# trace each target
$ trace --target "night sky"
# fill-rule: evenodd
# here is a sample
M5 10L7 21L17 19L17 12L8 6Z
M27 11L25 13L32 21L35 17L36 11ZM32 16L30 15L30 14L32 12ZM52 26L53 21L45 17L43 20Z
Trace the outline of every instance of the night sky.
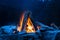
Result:
M31 15L35 23L36 20L37 21L42 22L44 24L49 25L53 22L57 25L59 26L60 24L60 0L44 0L46 1L42 0L0 0L0 26L2 26L10 23L11 24L17 24L18 23L22 12L26 10L30 10L32 13L32 15Z

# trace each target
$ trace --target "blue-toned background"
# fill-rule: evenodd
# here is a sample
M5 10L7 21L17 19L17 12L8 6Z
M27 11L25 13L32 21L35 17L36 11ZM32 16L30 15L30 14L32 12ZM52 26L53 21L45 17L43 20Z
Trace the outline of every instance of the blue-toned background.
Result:
M60 24L60 17L59 19L60 15L60 0L0 0L0 26L5 25L9 23L11 24L16 23L18 23L21 13L26 10L30 10L32 13L32 17L34 21L38 21L48 25L50 25L50 23L54 22L55 24L59 26Z

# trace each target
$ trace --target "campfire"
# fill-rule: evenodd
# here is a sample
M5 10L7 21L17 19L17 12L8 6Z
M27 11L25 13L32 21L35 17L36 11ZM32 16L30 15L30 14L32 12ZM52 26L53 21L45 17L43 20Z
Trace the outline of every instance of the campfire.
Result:
M57 26L53 23L51 25L51 27L50 27L39 22L34 21L37 23L35 25L34 22L32 20L31 16L31 12L29 11L25 12L27 11L23 12L20 18L19 22L17 26L15 25L10 25L2 26L0 29L0 40L5 40L3 39L8 40L50 40L59 39L58 35L59 37L60 35L60 31ZM57 39L56 37L57 35ZM52 27L53 26L55 27ZM36 31L36 29L37 29L37 30Z
M31 12L27 11L29 12L26 12L22 13L20 20L19 25L17 28L17 31L21 32L21 31L25 30L27 33L36 32L36 31L32 22L30 16ZM37 28L39 29L39 25Z

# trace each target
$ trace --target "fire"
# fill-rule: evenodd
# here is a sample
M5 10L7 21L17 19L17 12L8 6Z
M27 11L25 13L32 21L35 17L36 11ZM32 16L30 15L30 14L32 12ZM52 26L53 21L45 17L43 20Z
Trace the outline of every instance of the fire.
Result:
M24 14L23 13L20 19L19 25L17 29L18 32L19 30L19 33L22 29L22 26L24 18Z
M26 26L24 26L24 30L28 33L35 32L35 29L33 24L29 16L28 17L26 21L26 25L25 23ZM22 26L24 18L24 14L21 15L23 16L21 16L19 25L17 29L17 31L21 32L22 30Z
M30 18L31 17L28 17L27 22L26 28L25 28L27 33L35 32L35 29L33 24Z

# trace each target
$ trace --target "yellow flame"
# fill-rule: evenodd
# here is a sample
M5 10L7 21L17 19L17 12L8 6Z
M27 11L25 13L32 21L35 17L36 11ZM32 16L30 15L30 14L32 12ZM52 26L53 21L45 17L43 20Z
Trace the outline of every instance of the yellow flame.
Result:
M27 22L26 26L27 24L26 29L27 34L28 33L35 32L35 29L33 24L30 18L31 17L28 17Z
M22 29L22 26L24 18L24 14L23 13L20 19L19 25L17 29L18 32L19 30L19 33Z
M24 30L28 33L35 32L35 29L33 24L29 16L27 20L26 21L26 25L25 23L26 27L25 25ZM17 31L20 31L18 32L22 31L22 26L24 18L24 14L23 13L20 19L19 26L17 27Z

